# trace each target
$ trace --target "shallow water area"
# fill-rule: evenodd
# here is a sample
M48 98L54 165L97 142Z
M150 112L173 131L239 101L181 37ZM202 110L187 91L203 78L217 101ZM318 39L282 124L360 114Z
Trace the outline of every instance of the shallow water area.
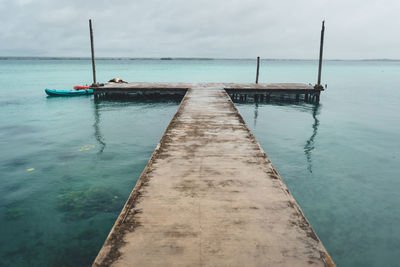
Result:
M2 142L2 146L8 153L1 154L2 192L3 197L1 205L2 223L1 235L3 240L1 250L4 255L2 259L5 265L56 265L61 262L65 265L83 266L89 265L97 253L148 159L151 155L168 122L176 110L178 103L113 103L108 102L96 103L90 98L69 99L45 99L47 112L38 112L43 115L21 114L18 110L11 115L21 118L19 122L28 125L34 120L33 126L20 126L11 121L3 129L3 136L7 136L7 141Z
M90 83L91 69L90 60L0 60L0 180L1 266L89 266L100 248L126 200L179 104L175 101L94 101L92 96L52 98L44 95L44 88L69 90L73 85ZM400 201L400 145L399 78L400 61L327 61L324 65L323 79L329 86L322 94L320 104L278 102L264 103L235 103L239 111L300 205L318 235L338 266L396 266L400 247L400 233L397 227L400 216L397 206ZM194 82L253 82L255 77L255 60L97 60L98 81L103 82L115 77L130 81ZM314 82L318 64L314 61L261 61L260 82Z

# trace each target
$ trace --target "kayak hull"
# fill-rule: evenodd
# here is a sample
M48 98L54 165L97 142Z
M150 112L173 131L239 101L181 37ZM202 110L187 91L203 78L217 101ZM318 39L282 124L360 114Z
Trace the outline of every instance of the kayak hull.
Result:
M45 89L46 94L50 96L74 96L89 95L93 94L93 90L92 89L78 90L61 90Z

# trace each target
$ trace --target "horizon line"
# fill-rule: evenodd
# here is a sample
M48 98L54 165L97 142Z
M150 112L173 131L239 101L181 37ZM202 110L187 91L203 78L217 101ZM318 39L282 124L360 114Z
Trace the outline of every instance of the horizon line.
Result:
M222 58L200 57L96 57L95 60L256 60L256 58ZM90 60L92 57L66 56L0 56L0 60L14 59L17 60L37 59L48 60ZM400 59L390 58L367 58L363 59L323 59L323 61L400 61ZM261 60L274 61L318 61L318 59L300 58L297 59L293 58L260 58Z

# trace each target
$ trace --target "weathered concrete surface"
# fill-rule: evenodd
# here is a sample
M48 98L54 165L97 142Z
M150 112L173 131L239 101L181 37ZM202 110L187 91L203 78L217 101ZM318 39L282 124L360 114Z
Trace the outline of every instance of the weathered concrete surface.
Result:
M168 127L139 180L93 265L99 266L335 266L277 172L240 116L223 87L194 87L187 92L178 111Z

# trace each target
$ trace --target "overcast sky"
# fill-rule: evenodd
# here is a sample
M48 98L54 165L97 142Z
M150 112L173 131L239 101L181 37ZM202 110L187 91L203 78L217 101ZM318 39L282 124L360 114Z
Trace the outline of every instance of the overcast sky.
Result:
M319 40L322 20L326 19L325 57L331 59L363 59L390 58L400 59L400 1L394 0L257 0L114 0L70 0L66 1L52 0L0 0L1 25L0 30L0 56L72 56L86 57L90 56L90 48L88 22L89 17L93 19L96 57L204 57L227 58L253 58L257 56L264 58L313 59L318 57Z

